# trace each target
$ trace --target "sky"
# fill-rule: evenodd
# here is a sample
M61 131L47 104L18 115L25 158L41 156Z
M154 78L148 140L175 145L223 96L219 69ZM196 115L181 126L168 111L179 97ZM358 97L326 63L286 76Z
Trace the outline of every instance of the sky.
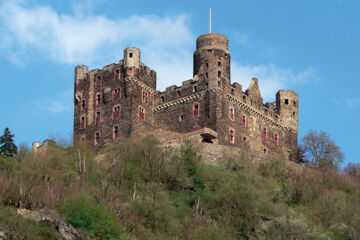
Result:
M231 53L231 81L240 83L245 90L249 85L253 76L258 78L261 91L265 102L273 102L278 89L292 89L299 94L299 139L311 130L326 131L345 154L345 162L360 163L360 153L358 149L360 130L360 68L359 64L360 46L360 1L354 0L271 0L234 0L230 1L194 0L134 0L130 1L116 0L85 0L79 1L47 0L0 0L0 69L1 73L0 116L0 131L8 126L14 135L16 144L28 144L54 137L71 139L73 128L73 103L74 69L76 65L86 65L91 69L101 68L106 65L119 62L123 57L123 49L130 47L140 47L142 61L158 73L157 89L162 90L171 85L181 85L182 81L192 78L193 53L197 37L209 31L209 8L212 8L212 32L223 34L229 39L229 49Z

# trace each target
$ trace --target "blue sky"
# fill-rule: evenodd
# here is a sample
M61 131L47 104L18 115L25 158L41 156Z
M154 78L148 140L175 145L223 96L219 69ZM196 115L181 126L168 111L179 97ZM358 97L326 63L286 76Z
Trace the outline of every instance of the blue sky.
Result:
M136 0L131 1L111 0L66 1L60 0L10 0L6 1L0 0L0 68L2 75L0 79L2 92L0 96L0 130L8 126L15 135L16 144L24 143L28 144L54 136L71 138L73 123L73 93L74 67L81 64L88 65L91 70L121 60L122 52L125 47L139 47L142 51L142 61L158 72L158 89L162 90L167 86L178 84L192 77L192 58L196 37L208 32L208 11L211 6L213 20L212 31L228 36L232 58L232 82L237 81L247 89L252 77L257 77L265 101L274 101L277 89L293 89L300 95L299 134L300 138L311 129L327 131L346 155L346 162L360 162L360 152L357 147L360 130L360 69L359 62L360 48L359 13L360 1L343 0L316 0L312 1L296 0L291 1L279 0L194 1Z

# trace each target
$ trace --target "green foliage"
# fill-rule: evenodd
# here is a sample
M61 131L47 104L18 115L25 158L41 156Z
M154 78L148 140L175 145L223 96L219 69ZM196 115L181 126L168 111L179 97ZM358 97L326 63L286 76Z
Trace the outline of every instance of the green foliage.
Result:
M325 182L321 169L297 166L275 159L254 159L244 152L229 159L223 159L222 166L204 165L195 144L186 143L180 147L164 147L155 139L150 136L140 139L121 139L109 145L96 156L88 149L50 147L44 152L35 154L22 147L16 158L0 156L0 203L16 207L39 208L58 208L69 222L79 229L85 239L180 239L313 239L359 239L360 227L360 181L355 177L357 173L352 169L352 176L337 174L336 171L326 175ZM38 239L51 239L52 228L40 228L33 233ZM15 221L24 221L17 218L7 217ZM37 228L31 225L30 229Z
M68 221L73 225L80 228L84 228L94 233L98 237L102 239L118 239L122 229L121 225L117 223L116 218L113 212L109 210L106 206L93 200L92 201L81 197L80 199L73 201L69 201L60 209L62 213L66 216Z
M53 228L48 226L39 224L33 221L25 219L19 216L17 216L13 209L6 207L0 207L0 230L4 232L8 239L23 239L32 240L45 239L54 240L59 238L58 234L57 234Z
M17 153L17 147L14 142L13 137L14 139L14 135L10 132L9 128L5 128L4 132L2 136L0 136L0 155L2 155L11 157L16 155Z

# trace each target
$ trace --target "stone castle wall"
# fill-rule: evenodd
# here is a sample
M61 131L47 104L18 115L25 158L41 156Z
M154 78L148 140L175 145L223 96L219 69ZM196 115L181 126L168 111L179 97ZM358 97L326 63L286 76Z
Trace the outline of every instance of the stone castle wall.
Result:
M182 83L182 86L170 86L164 92L156 91L156 72L152 70L141 62L139 48L128 48L124 50L124 59L117 64L109 65L100 70L96 69L89 72L86 66L76 66L75 71L75 85L74 132L74 142L85 142L97 148L117 137L118 134L129 136L135 133L155 132L159 129L171 133L179 139L190 135L197 136L204 141L209 143L232 146L250 151L280 156L291 160L295 160L297 149L298 105L298 95L291 90L280 90L276 95L276 102L263 104L257 78L253 78L252 82L247 90L243 91L242 86L236 82L232 84L230 77L230 55L227 38L218 34L206 34L199 37L197 41L197 48L194 54L194 77ZM200 129L211 129L212 133L205 133Z

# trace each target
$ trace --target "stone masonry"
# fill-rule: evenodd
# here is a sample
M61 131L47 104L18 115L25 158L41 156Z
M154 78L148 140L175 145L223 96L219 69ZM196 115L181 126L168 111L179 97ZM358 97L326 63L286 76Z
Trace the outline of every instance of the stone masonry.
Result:
M124 57L118 64L114 63L106 66L102 70L96 69L91 71L85 66L76 66L75 70L74 111L74 143L84 143L98 148L122 135L129 137L148 133L158 137L164 141L181 141L186 138L193 138L206 143L232 146L252 152L282 157L291 160L296 160L297 148L298 113L298 95L292 90L279 90L276 95L276 101L271 103L263 103L257 79L253 78L249 88L244 91L239 83L231 83L230 64L231 57L228 48L228 40L224 35L209 33L199 37L196 42L196 49L194 53L193 78L183 82L181 86L171 86L162 92L156 90L156 72L145 65L140 61L140 50L136 48L125 48Z

